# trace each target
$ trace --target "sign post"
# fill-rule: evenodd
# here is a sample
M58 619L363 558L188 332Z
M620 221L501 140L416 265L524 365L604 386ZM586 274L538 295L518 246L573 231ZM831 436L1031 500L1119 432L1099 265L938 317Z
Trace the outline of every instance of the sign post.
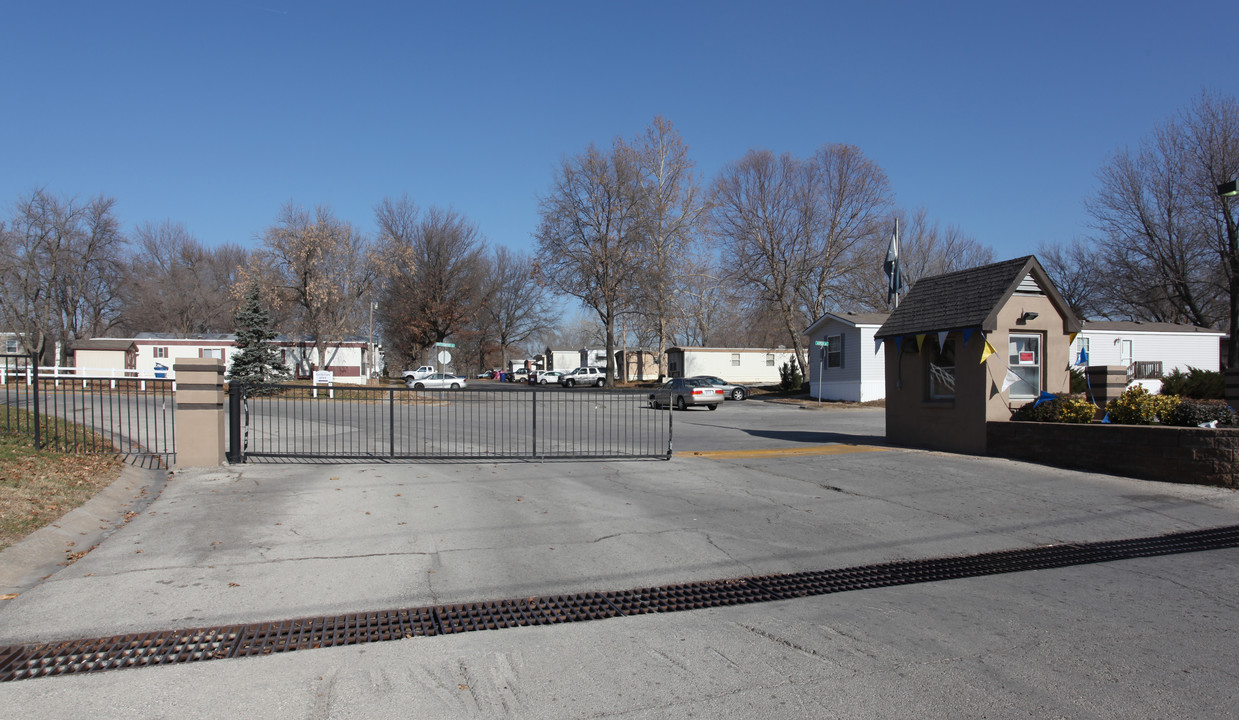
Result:
M318 395L317 385L324 384L328 386L328 398L334 398L334 388L333 390L334 374L332 371L314 371L313 376L313 387L312 396L317 399Z
M822 348L819 352L819 375L818 373L819 384L817 400L817 404L820 409L822 391L821 393L823 377L822 378L823 368L823 360L830 342L827 340L825 341L815 341L815 345Z
M449 351L444 349L438 353L437 358L440 365L439 369L442 374L444 368L443 366L451 362L451 355ZM455 348L455 343L437 342L433 345L438 348Z

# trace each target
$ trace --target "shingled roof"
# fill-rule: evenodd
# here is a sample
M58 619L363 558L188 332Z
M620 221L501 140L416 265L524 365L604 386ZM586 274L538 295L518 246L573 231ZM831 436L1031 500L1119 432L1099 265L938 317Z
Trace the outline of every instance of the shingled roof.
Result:
M71 345L71 349L76 350L101 351L127 351L131 349L136 349L135 343L131 340L101 339L88 339L75 341Z
M1035 257L1031 255L984 266L920 279L874 336L881 338L954 330L975 329L990 332L996 329L998 312L1026 276L1031 274L1039 287L1066 317L1069 332L1079 332L1080 324Z

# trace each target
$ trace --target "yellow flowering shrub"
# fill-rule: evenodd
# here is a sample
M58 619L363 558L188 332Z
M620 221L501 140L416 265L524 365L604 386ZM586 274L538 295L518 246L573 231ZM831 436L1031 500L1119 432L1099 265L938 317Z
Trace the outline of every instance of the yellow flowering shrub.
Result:
M1168 418L1180 401L1177 396L1166 396L1150 394L1147 389L1140 385L1134 385L1123 392L1119 397L1107 404L1106 409L1111 423L1145 425L1152 424L1155 420Z

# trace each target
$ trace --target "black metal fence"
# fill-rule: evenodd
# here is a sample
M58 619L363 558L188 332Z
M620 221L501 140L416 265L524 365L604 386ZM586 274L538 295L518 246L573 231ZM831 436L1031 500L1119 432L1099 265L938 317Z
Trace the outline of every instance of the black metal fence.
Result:
M174 380L98 377L41 373L35 355L0 355L0 427L7 431L30 434L37 448L84 454L116 454L134 456L160 456L167 462L175 452L175 423Z
M230 387L229 458L234 463L260 458L389 460L446 459L670 458L671 452L671 413L649 409L646 391L523 388L503 389L414 390L401 387L311 387L295 385L244 387Z

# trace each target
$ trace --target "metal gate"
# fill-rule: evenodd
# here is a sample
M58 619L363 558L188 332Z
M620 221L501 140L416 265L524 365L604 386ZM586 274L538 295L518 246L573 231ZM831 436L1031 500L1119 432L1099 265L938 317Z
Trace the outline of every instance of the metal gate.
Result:
M646 391L544 388L522 386L500 389L417 390L400 387L335 387L292 385L235 386L229 389L229 461L242 462L266 458L317 460L425 460L670 458L672 450L671 413L649 409Z
M116 375L81 375L73 368L39 368L37 355L0 355L0 427L11 432L19 432L31 435L36 448L75 453L157 457L167 464L175 452L175 416L174 381L166 378L137 377L136 371L117 371Z

